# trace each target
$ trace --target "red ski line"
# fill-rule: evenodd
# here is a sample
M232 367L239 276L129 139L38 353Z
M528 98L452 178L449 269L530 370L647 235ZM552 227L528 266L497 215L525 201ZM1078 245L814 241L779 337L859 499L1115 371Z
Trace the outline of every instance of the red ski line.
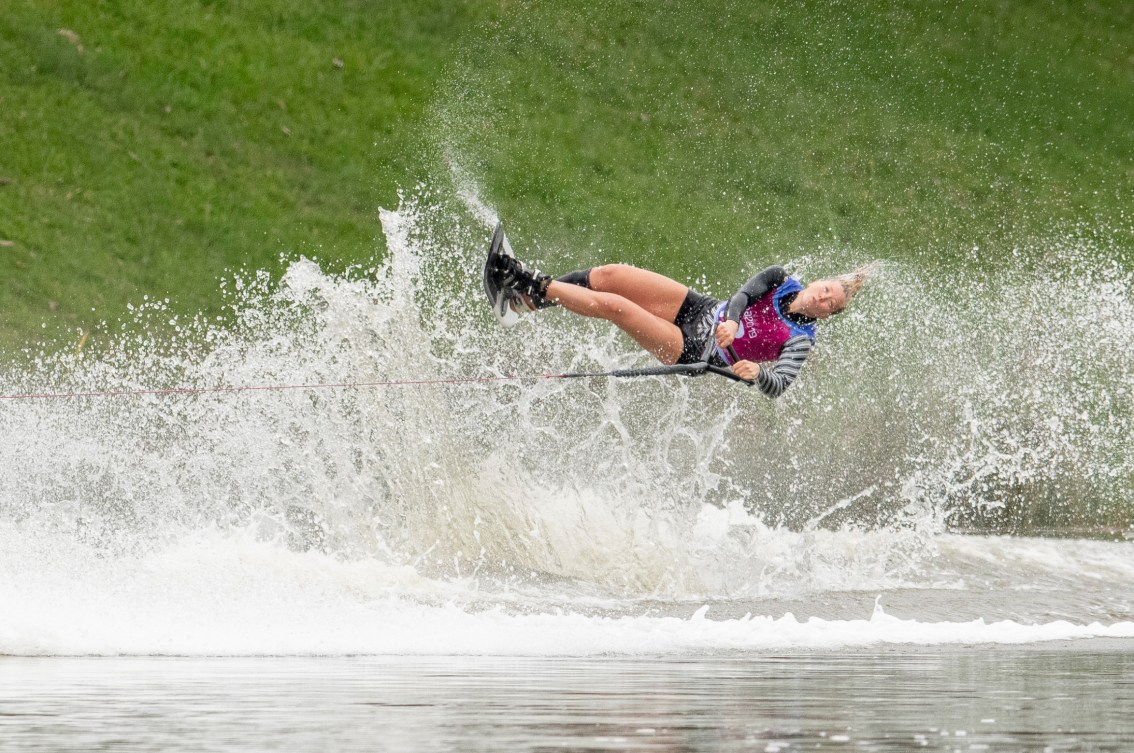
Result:
M507 376L406 380L391 380L367 382L323 383L284 385L222 386L214 387L92 391L86 392L56 393L37 393L6 395L0 395L0 400L61 399L87 397L130 397L150 395L159 395L223 393L250 391L271 391L344 388L366 388L370 387L428 385L512 381L528 378L539 378L550 379L561 378L565 376L561 374L541 374L526 376Z

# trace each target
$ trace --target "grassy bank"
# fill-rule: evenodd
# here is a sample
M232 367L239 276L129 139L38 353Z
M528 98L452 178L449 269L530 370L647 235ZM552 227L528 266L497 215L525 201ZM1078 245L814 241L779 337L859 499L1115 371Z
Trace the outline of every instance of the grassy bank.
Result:
M397 204L397 190L425 178L418 155L421 117L442 69L469 28L482 21L487 4L430 1L412 3L136 0L91 3L13 0L0 15L0 169L0 300L0 343L13 345L38 336L45 320L51 330L89 328L100 319L120 317L127 303L168 295L180 311L214 310L217 305L217 278L229 267L275 268L281 251L314 254L343 266L380 252L377 207Z
M1127 228L1134 183L1134 12L1128 3L970 1L942 6L911 2L823 3L666 2L351 2L139 0L12 0L0 23L0 333L9 347L39 335L41 321L52 330L87 329L146 296L171 297L178 311L214 310L217 278L228 267L275 268L279 252L304 252L342 266L382 252L376 207L395 205L398 190L448 181L441 151L471 175L524 239L536 240L557 265L621 257L680 275L727 273L826 244L848 248L848 255L996 264L1017 243L1078 222Z
M1018 243L1064 232L1069 225L1124 225L1129 242L1129 208L1134 192L1134 9L1128 4L982 2L752 3L711 0L701 3L572 3L568 12L543 3L526 4L488 37L491 43L465 49L464 68L448 106L475 126L453 134L454 151L466 157L505 213L563 253L590 241L614 257L631 258L679 273L701 273L708 255L722 268L746 267L827 244L864 255L952 263L994 263ZM489 111L478 100L485 92L497 93Z

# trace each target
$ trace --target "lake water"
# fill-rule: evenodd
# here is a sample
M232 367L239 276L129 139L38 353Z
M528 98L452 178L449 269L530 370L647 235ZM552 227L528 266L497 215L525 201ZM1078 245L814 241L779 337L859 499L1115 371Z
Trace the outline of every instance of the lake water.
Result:
M116 658L0 658L0 751L115 750L164 751L473 751L477 750L750 751L854 750L869 751L1130 751L1134 745L1134 642L1110 641L1022 648L991 647L800 654L727 654L628 658L383 657L222 659Z

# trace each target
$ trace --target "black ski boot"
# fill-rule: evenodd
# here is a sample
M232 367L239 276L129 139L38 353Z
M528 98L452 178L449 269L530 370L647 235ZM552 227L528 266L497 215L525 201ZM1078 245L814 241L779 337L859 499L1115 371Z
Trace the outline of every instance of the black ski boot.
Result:
M501 286L508 288L518 293L523 306L528 312L546 308L556 305L554 301L548 300L546 296L547 287L552 282L552 278L536 269L531 269L512 255L501 255L496 258L497 280Z

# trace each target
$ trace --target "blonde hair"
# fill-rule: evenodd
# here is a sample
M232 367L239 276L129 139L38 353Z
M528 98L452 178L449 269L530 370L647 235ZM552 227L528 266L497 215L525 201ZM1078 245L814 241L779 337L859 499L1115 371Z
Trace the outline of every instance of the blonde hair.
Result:
M878 262L871 262L850 272L832 278L842 286L845 296L846 301L843 308L859 293L865 282L877 269Z

